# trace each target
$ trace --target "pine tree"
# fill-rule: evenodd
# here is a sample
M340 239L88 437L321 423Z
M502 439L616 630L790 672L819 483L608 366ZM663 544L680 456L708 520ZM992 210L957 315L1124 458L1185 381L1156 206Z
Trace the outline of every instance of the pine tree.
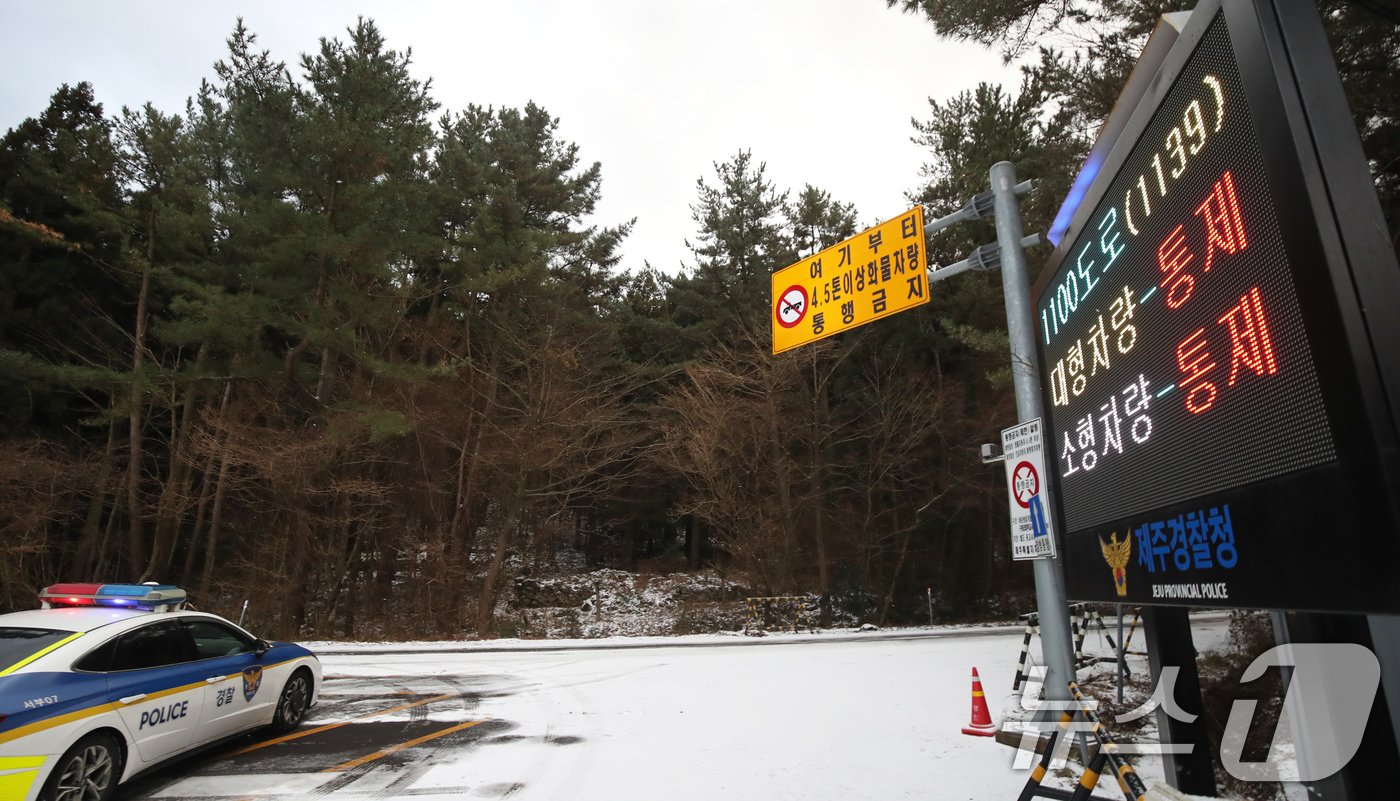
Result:
M727 162L714 164L718 185L711 186L703 177L697 180L697 202L691 207L693 219L699 227L695 244L689 244L697 260L691 271L674 281L677 306L676 320L698 346L748 337L758 342L767 331L771 272L791 264L797 258L784 220L787 192L779 192L766 177L766 164L754 161L750 151L740 151Z
M856 211L852 204L833 201L829 193L807 183L785 212L792 232L792 244L798 255L804 257L836 244L856 234Z
M83 419L106 412L116 375L129 354L119 321L130 317L123 308L132 298L123 268L129 232L117 176L117 155L111 140L111 125L87 84L61 86L42 115L24 121L0 139L0 208L7 223L0 241L0 330L0 411L9 432L43 433L60 441L70 441Z
M126 401L128 424L126 510L131 573L145 580L168 571L176 537L175 498L186 479L186 451L198 387L186 385L182 403L161 390L169 388L176 367L184 362L179 351L163 355L152 333L152 323L166 315L170 297L175 289L174 270L191 268L208 260L212 237L210 209L204 181L183 120L177 116L166 116L147 103L139 112L124 108L114 128L122 178L129 189L128 208L133 221L133 245L127 257L135 275L135 306L130 323L122 326L131 332L131 352ZM143 420L152 397L166 396L178 423L153 433L167 442L164 463L170 468L161 490L154 539L148 543L145 530L150 517L143 485L148 472L147 423L160 419L156 413Z
M619 474L608 466L627 449L616 437L627 429L614 404L631 396L631 381L618 368L612 323L621 309L622 281L615 273L617 247L630 226L596 229L582 224L598 200L601 166L581 164L577 146L558 138L558 119L530 103L523 109L488 109L476 106L441 120L442 139L431 172L438 194L446 246L442 260L423 272L424 289L432 295L427 313L429 324L468 365L458 378L460 411L444 436L455 443L458 478L448 548L452 570L468 565L477 529L488 526L495 535L484 547L485 573L477 592L474 628L485 635L493 631L495 602L505 578L505 561L510 551L538 535L527 523L536 515L574 514L605 496ZM573 427L569 436L547 433L565 425ZM583 397L591 400L566 410L555 404L580 402Z

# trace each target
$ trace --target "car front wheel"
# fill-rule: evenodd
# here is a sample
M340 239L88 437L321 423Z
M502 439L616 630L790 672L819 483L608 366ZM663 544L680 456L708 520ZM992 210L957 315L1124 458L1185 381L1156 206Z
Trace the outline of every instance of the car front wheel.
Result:
M302 721L309 706L311 695L311 680L304 670L297 670L290 678L282 691L271 727L275 731L281 733L288 732L296 728Z
M45 801L108 801L113 797L120 774L121 754L118 742L108 734L96 733L82 739L62 756L46 784L41 798Z

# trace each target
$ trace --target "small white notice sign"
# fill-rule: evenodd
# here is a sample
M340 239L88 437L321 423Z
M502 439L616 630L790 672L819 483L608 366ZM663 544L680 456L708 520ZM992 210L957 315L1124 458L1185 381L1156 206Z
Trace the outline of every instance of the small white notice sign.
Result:
M1038 418L1002 431L1002 447L1008 487L1013 560L1021 560L1054 557L1056 553L1044 482L1046 474L1043 456L1042 421Z

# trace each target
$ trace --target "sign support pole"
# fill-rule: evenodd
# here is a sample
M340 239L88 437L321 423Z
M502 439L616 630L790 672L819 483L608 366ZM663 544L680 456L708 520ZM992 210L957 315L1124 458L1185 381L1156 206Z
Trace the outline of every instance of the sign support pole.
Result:
M1165 702L1155 711L1162 745L1191 746L1180 753L1167 749L1161 755L1166 777L1173 787L1185 793L1212 796L1217 792L1204 710L1204 705L1188 608L1144 605L1141 612L1152 686L1170 694L1165 700L1190 716L1193 720L1177 719ZM1165 668L1177 668L1175 684L1162 685L1161 680Z
M1010 349L1018 423L1044 417L1040 392L1040 379L1034 344L1034 326L1019 204L1017 199L1015 169L1013 163L1002 161L992 166L990 174ZM1033 560L1043 655L1046 665L1045 691L1052 710L1063 711L1071 709L1073 702L1068 686L1075 678L1073 650L1067 619L1067 603L1063 568L1058 556Z

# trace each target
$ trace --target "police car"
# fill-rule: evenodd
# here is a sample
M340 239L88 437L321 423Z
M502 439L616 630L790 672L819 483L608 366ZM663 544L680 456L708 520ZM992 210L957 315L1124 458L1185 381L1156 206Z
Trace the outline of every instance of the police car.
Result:
M265 727L284 732L296 728L319 695L321 664L309 650L290 643L266 643L220 617L184 609L185 591L168 585L56 584L44 589L39 610L0 615L0 798L4 801L104 801L113 797L118 783L168 760L242 733Z

